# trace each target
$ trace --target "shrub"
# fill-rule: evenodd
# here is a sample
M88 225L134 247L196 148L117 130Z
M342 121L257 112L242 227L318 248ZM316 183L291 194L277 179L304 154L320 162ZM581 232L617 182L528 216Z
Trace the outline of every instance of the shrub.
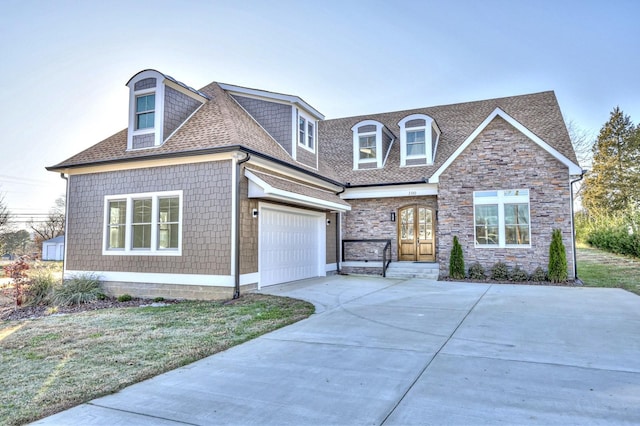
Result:
M547 275L543 268L541 267L537 267L531 275L530 280L536 282L542 282L547 281Z
M485 269L479 262L475 262L469 267L468 274L470 279L477 280L485 280L486 278L486 274Z
M457 236L454 236L453 241L453 245L450 256L449 275L452 278L457 279L461 279L465 278L465 273L464 260L462 248L458 240Z
M164 297L155 297L153 300L153 302L157 303L162 302L165 300Z
M557 283L566 281L568 277L567 263L565 246L562 241L562 235L560 229L554 229L552 233L552 238L549 250L549 256L548 277L551 282Z
M28 277L26 272L29 268L29 266L25 259L21 257L3 268L5 275L12 279L14 289L13 296L16 306L21 306L24 301L24 293L25 289L24 287L28 281Z
M54 290L53 299L55 304L63 306L90 302L95 301L102 292L99 278L93 274L81 274L65 281L58 287Z
M509 272L506 264L499 261L492 266L491 271L491 279L499 281L509 280Z
M132 296L128 294L125 293L117 297L117 300L120 302L125 302L130 301L132 300Z
M55 279L50 269L46 268L37 268L30 274L29 283L25 291L25 305L31 306L43 304L47 305L51 303L53 292L58 280Z
M529 277L528 273L521 269L519 265L516 264L516 265L513 270L509 273L509 279L512 281L520 282L527 281Z

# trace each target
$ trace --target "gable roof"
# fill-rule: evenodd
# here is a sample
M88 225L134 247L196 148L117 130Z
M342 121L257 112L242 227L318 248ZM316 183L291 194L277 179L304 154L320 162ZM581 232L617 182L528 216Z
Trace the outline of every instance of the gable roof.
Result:
M297 162L217 83L213 82L198 91L208 97L209 101L204 104L160 146L148 149L127 150L127 128L60 163L46 168L53 171L82 166L187 155L205 154L227 150L243 148L247 151L281 162L335 183L338 179L333 169L321 164L318 170Z
M475 130L498 108L514 119L530 132L574 164L578 164L555 94L551 91L539 93L455 104L384 113L327 120L319 123L319 141L321 159L333 166L342 181L353 186L425 182L446 162ZM433 165L400 167L400 143L394 143L383 168L353 170L352 127L357 123L368 119L378 121L388 128L399 141L400 134L399 121L410 114L425 114L434 119L441 132Z

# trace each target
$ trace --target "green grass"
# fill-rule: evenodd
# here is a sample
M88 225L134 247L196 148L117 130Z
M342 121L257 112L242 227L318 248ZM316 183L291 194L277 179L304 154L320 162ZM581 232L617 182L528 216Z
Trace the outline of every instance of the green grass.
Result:
M127 386L218 352L309 316L314 310L313 305L299 300L264 295L246 294L236 301L226 303L216 302L192 301L161 307L107 309L60 316L51 316L33 320L0 322L0 424L23 424L104 395L112 393Z
M640 295L640 259L635 259L609 253L583 245L578 245L577 252L578 277L583 281L585 286L596 287L602 287L621 288Z

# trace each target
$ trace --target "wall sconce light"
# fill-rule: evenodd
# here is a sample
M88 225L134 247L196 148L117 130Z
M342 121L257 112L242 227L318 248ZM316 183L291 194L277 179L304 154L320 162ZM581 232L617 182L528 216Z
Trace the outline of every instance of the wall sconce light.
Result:
M330 226L331 222L330 219L327 219L326 222L327 226Z
M258 210L254 208L253 210L252 208L252 216L253 218L257 218L258 216Z
M393 222L397 221L396 220L396 214L395 212L391 212L390 215L390 220Z

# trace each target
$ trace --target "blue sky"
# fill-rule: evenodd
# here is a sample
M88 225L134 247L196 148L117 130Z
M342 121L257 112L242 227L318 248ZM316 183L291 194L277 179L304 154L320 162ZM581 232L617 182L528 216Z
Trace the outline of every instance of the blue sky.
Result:
M640 26L635 22L640 12L640 3L634 0L588 1L362 1L350 0L317 2L293 1L63 1L1 0L0 29L0 188L10 209L17 214L46 213L64 191L64 182L58 175L44 170L127 126L128 79L140 70L152 67L196 88L217 81L298 95L330 118L454 103L550 90L555 91L566 120L595 135L617 104L637 123L640 119Z

